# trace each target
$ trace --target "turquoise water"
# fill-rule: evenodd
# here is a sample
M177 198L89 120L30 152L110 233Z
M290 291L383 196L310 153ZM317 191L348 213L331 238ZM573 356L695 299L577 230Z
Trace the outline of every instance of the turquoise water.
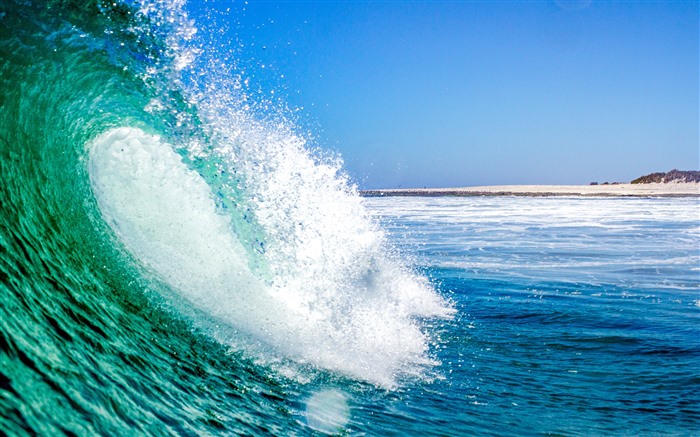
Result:
M195 25L179 6L150 2L0 2L0 12L0 310L0 432L10 435L273 435L356 434L364 435L645 434L694 435L699 425L700 208L697 199L361 198L336 159L310 148L307 137L284 112L245 93L245 79L212 66L218 55L196 38Z

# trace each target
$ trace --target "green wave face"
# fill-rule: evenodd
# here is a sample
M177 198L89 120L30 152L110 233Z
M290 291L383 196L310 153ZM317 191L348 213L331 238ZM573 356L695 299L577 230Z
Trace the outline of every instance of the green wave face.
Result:
M40 434L118 435L126 433L213 433L225 428L257 434L263 425L251 417L251 412L266 411L271 414L285 408L280 399L281 386L269 379L264 368L254 366L224 346L192 332L190 324L173 315L158 297L168 287L154 278L115 239L111 228L103 220L89 180L87 144L104 131L122 125L139 126L150 131L173 132L171 120L144 111L156 87L139 78L148 57L134 47L121 51L119 30L133 24L133 9L103 10L98 2L60 2L28 5L3 2L0 6L0 168L3 183L0 192L0 378L0 428L9 435ZM153 56L160 51L154 47L147 56Z
M195 76L186 64L189 25L181 8L149 3L3 1L0 5L0 235L0 428L10 434L41 434L214 433L224 430L252 434L293 429L298 423L286 398L297 392L299 381L347 378L391 389L409 375L427 376L432 365L429 336L419 319L449 316L451 311L428 284L390 254L383 233L366 214L361 200L336 163L316 158L289 123L260 120L233 90L238 78L215 78L221 86L217 92L182 78Z

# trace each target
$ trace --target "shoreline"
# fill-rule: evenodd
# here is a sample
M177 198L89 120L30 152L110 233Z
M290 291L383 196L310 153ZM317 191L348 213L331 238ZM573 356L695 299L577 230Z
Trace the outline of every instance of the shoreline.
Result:
M536 197L571 196L604 197L700 197L700 183L673 183L623 184L591 185L513 185L481 186L454 188L423 188L359 190L362 197L440 197L444 196L467 197L490 196L513 196Z

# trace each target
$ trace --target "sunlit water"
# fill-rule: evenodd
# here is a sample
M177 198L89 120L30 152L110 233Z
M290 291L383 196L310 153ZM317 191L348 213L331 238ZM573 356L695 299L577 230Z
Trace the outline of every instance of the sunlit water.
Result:
M607 434L694 434L698 426L699 207L697 199L493 198L361 198L339 160L313 149L288 113L250 93L244 76L226 69L216 48L204 43L180 2L9 2L0 3L0 375L0 433L11 435L308 435L320 434L398 435Z
M444 326L443 347L438 355L446 378L425 387L418 397L427 410L434 409L432 426L416 426L416 430L437 430L440 425L456 434L650 435L695 435L700 419L700 204L697 199L557 198L482 197L478 198L405 198L367 199L374 210L383 217L399 244L418 253L427 274L455 300L458 317Z

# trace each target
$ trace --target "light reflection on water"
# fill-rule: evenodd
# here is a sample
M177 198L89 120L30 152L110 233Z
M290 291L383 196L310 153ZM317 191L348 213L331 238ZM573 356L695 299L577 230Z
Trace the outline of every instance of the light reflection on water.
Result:
M698 297L700 293L700 212L698 199L546 198L495 197L467 198L370 198L365 200L391 234L394 242L416 257L416 262L454 302L459 315L444 325L440 335L442 343L436 353L444 379L405 393L417 422L423 421L417 432L430 434L443 426L448 435L473 434L483 435L522 434L686 434L700 425L697 371L700 361Z

